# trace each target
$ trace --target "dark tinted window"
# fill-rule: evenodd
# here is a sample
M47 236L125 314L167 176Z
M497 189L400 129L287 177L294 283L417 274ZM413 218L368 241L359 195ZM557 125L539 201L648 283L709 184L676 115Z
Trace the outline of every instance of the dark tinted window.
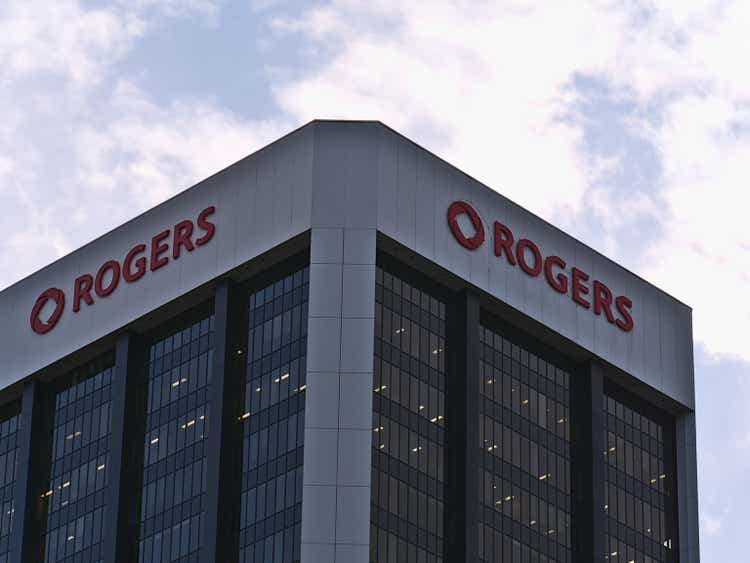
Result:
M670 430L668 426L632 407L627 402L605 395L604 402L606 434L605 467L605 527L607 535L605 560L615 563L657 563L673 561L672 541L673 501L672 494L673 484L672 465L670 457Z
M570 375L552 363L509 340L501 333L482 327L480 331L481 350L479 376L480 397L479 422L480 474L479 478L480 520L478 535L480 559L487 562L514 561L532 561L542 563L571 561L571 528L569 400Z
M309 270L304 268L251 293L249 300L248 360L246 372L244 409L239 418L243 428L243 463L240 532L240 562L245 563L292 563L300 560L303 445L306 378L307 322Z
M10 546L10 535L12 527L14 508L13 490L16 476L16 463L18 428L19 416L15 414L6 418L0 423L0 563L8 563L8 553Z
M371 561L379 563L439 563L443 561L444 454L445 450L444 408L445 404L445 305L427 292L378 267L376 277L376 310L373 409L373 449Z
M47 531L45 541L45 562L101 561L101 546L106 487L108 478L108 455L109 449L111 384L114 370L110 367L99 370L93 367L74 375L70 386L56 394L52 447L52 458L50 480L47 490L41 494L47 506Z
M148 366L148 394L140 527L139 560L144 563L178 562L183 563L197 563L200 559L203 529L207 463L205 450L210 418L207 403L207 394L212 372L214 317L206 314L202 319L185 324L151 345Z

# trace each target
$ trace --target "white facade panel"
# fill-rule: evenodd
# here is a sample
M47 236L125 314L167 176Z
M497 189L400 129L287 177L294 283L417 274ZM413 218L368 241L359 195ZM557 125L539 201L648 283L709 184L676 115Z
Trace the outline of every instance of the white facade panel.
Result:
M317 154L338 155L336 166L330 165L331 157L326 155L326 164L316 160L315 203L340 212L342 203L322 204L330 198L345 198L347 215L355 209L359 217L368 212L381 232L574 342L602 359L632 375L691 409L694 405L693 373L691 368L692 338L690 309L588 247L418 147L412 142L377 124L321 123L316 133ZM587 309L573 302L570 287L565 295L557 294L547 283L544 276L532 277L494 254L493 221L498 221L510 228L516 241L522 238L530 239L538 246L543 256L558 255L566 261L569 281L574 266L587 273L589 293L583 297L592 304ZM451 203L458 200L466 201L474 207L482 219L485 231L485 244L473 251L467 250L456 241L448 226L446 214ZM595 279L605 284L615 296L624 295L632 300L633 330L627 332L608 322L603 311L599 316L593 312L593 283ZM362 143L369 147L367 160L360 158ZM377 198L372 195L374 169L377 175ZM351 178L360 178L362 182L350 182ZM377 208L370 205L377 200Z
M3 387L40 369L312 227L314 237L337 237L338 242L313 243L313 252L334 252L334 257L312 257L315 263L343 263L342 228L351 233L352 249L346 252L347 264L372 264L376 229L605 360L693 409L692 339L689 308L406 139L377 123L315 122L128 223L0 293L0 352L6 365L0 381ZM71 309L74 278L83 273L94 273L106 259L121 259L135 243L149 244L152 236L184 219L193 219L207 206L215 206L216 236L207 244L129 285L121 281L117 291L74 314ZM570 267L575 266L589 273L590 281L600 279L616 294L632 298L633 331L624 332L571 299L552 290L543 276L532 277L493 254L493 221L502 222L513 231L516 240L526 237L537 244L543 255L560 255ZM456 241L445 220L448 206L459 199L475 207L484 224L485 242L479 249L470 252ZM38 295L49 287L61 287L69 300L58 325L45 335L31 332L29 315ZM327 301L340 301L335 285L322 284L319 291L335 292ZM324 294L310 306L326 306ZM346 295L345 304L356 302L356 296Z
M0 388L9 385L112 332L308 229L310 224L310 213L313 155L310 129L303 129L216 175L30 276L0 293L0 307L7 312L0 321L0 353L4 366L0 379ZM106 260L122 260L132 247L140 242L149 246L153 236L185 219L195 220L199 213L210 205L217 209L209 219L216 227L215 235L209 242L188 253L183 250L178 260L172 260L170 243L169 263L156 271L148 271L137 282L127 283L121 279L116 290L105 298L94 297L94 305L84 305L77 314L72 311L74 279L85 273L95 274ZM51 287L61 288L66 294L65 309L57 325L44 335L33 333L30 323L30 314L39 294Z

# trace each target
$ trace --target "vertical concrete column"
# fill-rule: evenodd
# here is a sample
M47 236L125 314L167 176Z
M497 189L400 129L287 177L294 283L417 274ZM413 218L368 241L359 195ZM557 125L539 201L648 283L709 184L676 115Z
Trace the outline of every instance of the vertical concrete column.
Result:
M448 327L447 336L448 372L446 390L446 421L446 476L445 513L446 561L453 563L471 563L478 560L479 555L477 539L480 507L477 494L479 482L480 452L477 443L479 432L479 407L480 313L479 299L473 292L465 291L455 297L448 307Z
M582 368L572 377L571 402L572 481L575 519L577 524L574 528L573 547L574 560L583 563L593 563L602 561L605 551L604 513L604 474L605 470L603 453L606 448L606 439L604 429L604 412L603 408L604 380L602 368L592 361L588 366L588 370Z
M142 478L143 444L147 392L144 384L144 375L147 358L146 344L140 336L128 333L119 335L116 342L114 375L111 392L111 427L109 451L108 483L106 491L105 520L103 527L103 561L115 563L137 560L137 549L139 522L139 492Z
M239 554L238 540L241 480L242 448L241 428L237 418L242 405L247 335L247 302L245 293L230 280L224 280L216 288L214 301L215 331L212 378L209 390L209 419L210 425L207 446L208 467L206 489L206 511L204 541L204 551L200 560L207 563L237 561Z
M368 563L369 557L371 483L371 449L376 235L375 229L313 228L311 235L311 252L309 302L307 395L305 408L304 481L302 516L302 563Z
M677 487L677 507L679 559L680 563L699 563L700 559L697 474L697 458L695 416L694 411L678 416L676 422L676 448L677 473L676 477Z

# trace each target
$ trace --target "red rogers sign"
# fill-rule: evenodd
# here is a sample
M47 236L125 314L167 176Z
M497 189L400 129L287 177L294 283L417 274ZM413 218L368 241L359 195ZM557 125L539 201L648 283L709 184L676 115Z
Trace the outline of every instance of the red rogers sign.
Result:
M72 290L72 311L78 313L83 302L88 306L95 305L94 297L105 298L114 292L122 279L127 283L135 282L145 275L148 270L152 272L168 264L170 260L179 260L183 250L190 253L197 247L205 245L214 237L216 226L207 219L215 213L215 207L210 206L199 213L196 220L182 220L171 229L166 229L152 237L149 244L140 243L132 247L121 262L117 260L109 260L102 264L94 276L89 272L74 279ZM49 288L40 294L30 313L30 326L36 334L45 334L54 328L65 310L66 294L61 288ZM50 300L56 306L46 321L40 318L42 311ZM196 227L201 231L200 236L194 238Z
M496 220L493 225L494 256L506 260L511 267L518 267L531 277L537 277L543 274L549 286L558 293L571 296L572 300L579 306L588 309L593 308L594 315L605 315L608 322L615 325L624 332L632 331L634 323L630 312L633 306L631 299L622 295L616 297L605 283L595 279L589 286L590 276L585 272L573 266L567 274L568 263L559 256L544 256L539 248L533 241L523 238L516 240L510 228ZM476 250L485 242L485 227L479 215L471 205L463 201L456 201L449 206L447 214L448 225L457 242L470 251ZM460 215L466 215L471 223L474 232L467 237L457 221Z

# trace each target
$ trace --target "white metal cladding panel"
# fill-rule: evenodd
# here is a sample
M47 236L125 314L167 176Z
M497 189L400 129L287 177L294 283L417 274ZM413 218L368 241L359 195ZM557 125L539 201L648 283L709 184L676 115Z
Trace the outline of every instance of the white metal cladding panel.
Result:
M438 158L377 123L323 123L304 128L271 146L0 293L0 356L5 364L0 386L5 386L37 370L311 227L379 229L384 233L691 408L693 404L691 310ZM155 272L150 272L135 284L124 284L112 295L74 315L70 310L73 280L85 271L93 274L106 259L121 258L136 242L148 243L154 234L198 213L208 205L216 205L216 236L209 244ZM628 335L548 287L543 277L531 278L493 255L491 225L495 219L507 224L518 238L534 239L545 255L556 254L606 283L614 293L632 297L635 329ZM469 201L482 216L487 233L484 246L470 253L455 241L447 226L446 213L449 204L458 199ZM39 293L51 286L64 288L69 302L57 328L41 337L30 332L28 316Z
M351 214L368 224L374 216L380 231L468 281L690 408L694 407L691 313L689 308L542 220L383 126L324 123L316 128L317 152L339 157L326 159L326 163L336 160L337 166L326 165L318 158L315 189L329 197L339 197L337 210L344 218ZM627 334L590 310L576 305L569 295L559 295L548 286L543 275L533 278L493 255L492 224L495 219L506 224L518 238L532 239L545 255L558 255L568 263L568 275L573 265L590 274L589 288L594 278L602 281L617 295L627 295L632 299L635 328ZM472 204L482 217L487 238L481 248L472 252L458 245L447 225L446 213L450 203L462 199ZM363 145L368 156L362 159ZM376 209L367 206L377 202Z
M0 377L0 387L4 387L87 345L206 282L310 228L313 153L312 128L306 128L252 156L142 215L0 293L0 357L4 365ZM73 283L75 278L84 273L95 274L104 262L111 259L122 261L125 255L135 244L143 243L148 246L153 236L185 219L195 220L200 211L213 204L217 210L210 219L216 226L216 234L207 244L172 261L154 273L149 271L137 282L128 285L121 279L117 290L106 298L96 298L93 307L83 304L80 313L72 313ZM66 292L65 310L57 326L47 334L39 335L32 332L29 321L31 309L40 293L50 287L59 287Z

